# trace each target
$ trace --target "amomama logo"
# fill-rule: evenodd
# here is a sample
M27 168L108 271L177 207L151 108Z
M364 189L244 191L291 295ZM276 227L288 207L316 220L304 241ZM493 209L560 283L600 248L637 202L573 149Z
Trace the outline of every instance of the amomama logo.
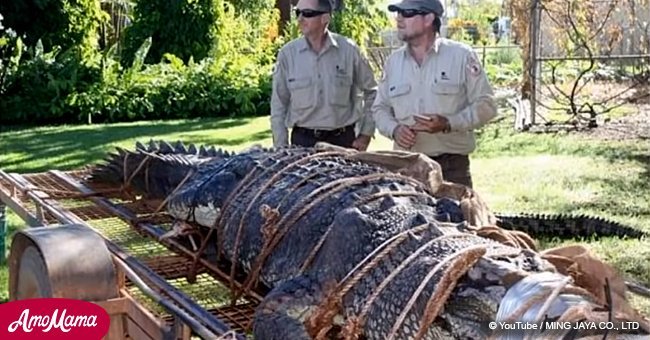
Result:
M110 324L110 318L106 311L97 305L86 301L61 298L38 298L14 301L8 303L0 304L0 339L18 339L22 340L37 339L101 339L108 331Z

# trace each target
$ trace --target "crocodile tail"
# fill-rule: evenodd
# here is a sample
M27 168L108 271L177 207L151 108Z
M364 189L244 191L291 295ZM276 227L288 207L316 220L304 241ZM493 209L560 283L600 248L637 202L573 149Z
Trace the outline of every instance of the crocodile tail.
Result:
M649 233L627 226L620 223L599 217L584 215L546 214L530 214L526 213L508 214L496 213L498 226L505 229L522 231L532 236L540 236L566 238L617 237L640 238L650 236Z
M157 199L166 198L180 183L197 170L198 165L208 162L215 162L229 157L233 154L213 147L207 148L203 146L197 147L193 144L186 147L181 141L174 144L164 141L156 142L152 140L146 146L138 142L134 151L117 147L117 153L109 153L104 162L95 166L91 171L87 179L90 182L122 186L131 190L136 194L144 195L148 198Z

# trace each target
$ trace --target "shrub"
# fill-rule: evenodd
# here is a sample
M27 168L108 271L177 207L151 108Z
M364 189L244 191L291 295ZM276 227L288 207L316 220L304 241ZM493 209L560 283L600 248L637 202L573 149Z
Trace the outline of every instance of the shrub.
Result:
M58 45L63 51L74 47L80 48L84 53L96 48L98 37L98 29L102 21L107 19L106 15L101 9L98 0L15 0L13 1L0 1L0 13L4 14L5 25L14 29L28 47L34 47L40 39L45 51L49 51Z
M37 43L36 47L28 49L35 57L21 62L14 72L7 76L6 83L0 102L0 112L4 113L0 117L1 124L36 123L44 124L75 121L78 114L71 109L66 101L69 95L76 92L83 91L88 88L99 79L98 69L92 63L84 60L84 55L78 48L72 48L62 52L59 48L45 53L41 43Z
M332 21L330 25L331 30L346 36L353 40L365 50L366 45L374 45L379 44L380 34L376 34L386 28L392 26L384 11L379 8L380 2L376 0L350 0L344 2L344 7L339 13L335 13Z
M3 94L0 98L0 124L96 123L139 120L246 115L268 115L271 89L271 70L278 50L288 38L278 34L278 13L272 0L255 0L255 9L247 8L242 1L233 5L219 0L140 0L136 8L135 23L127 30L124 48L113 46L106 51L74 47L67 49L56 46L49 49L42 45L28 49L29 57L13 64L15 69L7 78ZM362 45L380 24L372 18L385 18L359 0L348 2L348 11L336 15L339 19L333 23L333 29L352 38Z
M196 61L191 56L188 62L171 53L162 54L160 63L147 64L146 60L154 49L154 37L147 37L131 57L132 62L125 67L120 63L116 46L107 51L82 54L74 48L64 52L57 48L45 53L42 46L35 50L33 58L22 61L8 79L5 93L0 99L0 111L9 113L1 115L0 122L7 124L37 124L103 122L209 116L266 115L269 111L270 84L271 68L281 40L276 39L278 13L273 10L265 11L252 18L253 13L241 13L228 6L216 8L216 15L221 19L218 25L222 28L218 43L211 52L211 56Z
M168 54L163 57L163 62L151 65L144 64L140 70L136 66L121 72L115 72L122 67L117 62L108 60L102 81L85 92L74 94L70 101L75 107L75 111L89 113L93 122L106 122L160 119L268 114L268 94L263 92L265 77L252 72L253 68L234 70L223 72L217 60L212 58L206 58L197 63L191 62L186 65L177 57ZM78 121L84 120L85 116L80 116Z
M334 12L329 28L332 32L336 32L353 40L361 49L365 51L368 45L381 45L381 36L380 32L387 28L391 27L391 23L384 11L379 8L379 1L375 0L350 0L344 2L343 8L339 11ZM293 15L291 21L287 23L283 36L286 41L302 36L297 25L297 21Z
M125 29L124 36L124 46L121 54L123 66L130 66L135 52L147 38L152 38L151 48L146 59L146 63L159 63L165 53L174 54L186 63L192 58L197 61L207 57L214 48L217 41L219 23L222 4L221 0L139 0L135 6L133 24Z
M21 58L25 48L21 38L17 36L16 32L12 28L3 26L3 17L0 12L0 96L4 95L7 85L7 78L16 72Z

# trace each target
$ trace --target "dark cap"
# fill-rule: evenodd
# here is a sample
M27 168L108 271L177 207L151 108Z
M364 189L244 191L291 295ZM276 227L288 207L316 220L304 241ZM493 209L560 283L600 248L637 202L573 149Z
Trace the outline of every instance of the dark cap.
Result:
M431 12L437 15L435 16L441 17L444 12L443 4L439 0L403 0L396 4L389 5L388 8L389 11L393 12L401 10L418 10Z

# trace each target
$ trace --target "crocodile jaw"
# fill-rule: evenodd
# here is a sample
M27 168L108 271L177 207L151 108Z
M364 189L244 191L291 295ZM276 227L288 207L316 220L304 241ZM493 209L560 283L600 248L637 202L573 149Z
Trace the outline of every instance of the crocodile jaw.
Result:
M215 226L217 221L220 216L220 208L216 207L211 203L206 204L208 205L200 205L192 207L182 204L170 204L167 209L170 215L177 219L195 223L210 228Z
M561 316L568 309L580 305L591 305L591 302L586 297L579 295L562 293L557 295L548 306L543 306L547 303L546 298L534 303L522 314L515 320L509 320L510 316L514 315L521 306L537 296L549 296L554 289L560 289L565 285L571 282L570 278L558 273L548 272L540 272L528 276L522 279L509 288L501 301L495 321L508 323L519 322L530 324L538 324L544 320L553 320ZM498 332L498 339L515 339L522 335L522 330L512 331ZM557 330L553 336L562 336L567 335ZM540 313L544 317L542 320L538 319ZM545 307L545 311L540 312Z

